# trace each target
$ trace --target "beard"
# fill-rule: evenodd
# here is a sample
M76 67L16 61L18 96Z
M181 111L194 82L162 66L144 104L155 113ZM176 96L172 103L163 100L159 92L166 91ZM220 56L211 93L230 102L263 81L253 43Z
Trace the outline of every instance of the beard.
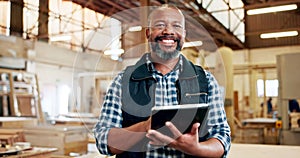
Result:
M161 40L161 39L167 37L165 36L159 36L154 39L155 42L152 42L150 43L151 49L157 56L164 60L167 60L172 59L178 57L178 55L179 55L182 48L183 43L181 41L179 38L175 38L174 40L177 44L176 49L173 51L166 51L162 50L160 46L159 45L158 41Z

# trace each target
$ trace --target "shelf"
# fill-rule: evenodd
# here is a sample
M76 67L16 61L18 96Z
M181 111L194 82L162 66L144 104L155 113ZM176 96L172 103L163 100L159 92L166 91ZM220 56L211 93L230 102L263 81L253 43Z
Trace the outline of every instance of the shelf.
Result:
M15 89L14 92L16 94L33 94L31 92L27 92L29 91L25 89Z
M43 114L41 108L41 103L39 95L39 90L37 78L36 74L24 71L16 70L4 69L0 69L0 75L5 74L6 77L0 81L0 97L1 95L5 96L9 96L8 97L7 103L9 107L9 116L15 117L30 116L37 118L42 122L43 122ZM5 85L6 87L2 86L2 88L1 85Z
M9 85L9 81L0 81L0 85Z
M27 87L25 88L31 87L35 87L35 84L22 82L14 82L14 87Z

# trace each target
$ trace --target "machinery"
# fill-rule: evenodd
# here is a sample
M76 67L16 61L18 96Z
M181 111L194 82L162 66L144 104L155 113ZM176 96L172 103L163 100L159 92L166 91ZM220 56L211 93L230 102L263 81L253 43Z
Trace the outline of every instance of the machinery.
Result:
M278 109L279 115L282 119L282 129L280 135L280 144L285 145L300 145L300 126L299 128L300 120L300 113L295 113L291 114L288 109L288 104L290 99L295 99L299 100L300 98L300 70L299 71L300 63L299 61L300 57L300 53L292 53L288 54L282 54L277 56L277 67L279 86L278 93L279 91L278 98Z

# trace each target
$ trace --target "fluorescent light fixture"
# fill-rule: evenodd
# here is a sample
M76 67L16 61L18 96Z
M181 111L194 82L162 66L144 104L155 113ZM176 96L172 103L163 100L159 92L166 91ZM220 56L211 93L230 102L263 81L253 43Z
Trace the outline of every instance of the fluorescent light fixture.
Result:
M116 56L123 54L124 52L124 50L122 49L112 49L108 50L105 50L104 53L106 55L118 55Z
M275 12L286 11L293 10L297 9L297 5L295 4L291 4L289 5L285 5L270 7L265 8L253 9L247 11L247 14L250 15L262 14Z
M73 38L69 35L64 35L62 36L56 36L50 37L50 41L52 42L63 41L69 41Z
M117 55L111 55L111 59L117 61L115 60L119 60L119 56Z
M269 38L274 38L285 37L296 36L298 35L298 31L287 31L285 32L280 32L268 33L264 33L260 35L260 38L264 39Z
M194 47L203 45L203 42L201 41L194 41L190 42L185 42L183 45L183 47Z
M128 29L130 32L134 32L141 31L142 30L142 26L133 26Z

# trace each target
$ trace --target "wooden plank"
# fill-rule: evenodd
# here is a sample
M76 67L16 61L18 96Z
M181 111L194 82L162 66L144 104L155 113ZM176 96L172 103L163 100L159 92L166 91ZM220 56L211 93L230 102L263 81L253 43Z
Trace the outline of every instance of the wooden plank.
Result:
M38 117L39 123L45 123L44 114L42 110L41 102L40 93L38 78L36 74L35 73L35 78L37 89L38 94L37 97L38 97L37 108L36 106Z
M9 73L10 90L9 101L10 112L12 116L16 116L15 106L15 102L14 97L15 99L14 87L12 83L15 81L13 81L13 77L12 73Z
M1 117L0 120L2 129L3 128L18 128L18 129L22 128L26 126L36 126L37 124L37 120L36 118L26 117Z
M234 118L235 116L238 120L239 118L239 114L238 116L239 108L238 93L238 91L234 91L233 98L234 112Z
M21 152L22 153L17 155L11 156L6 157L8 158L52 158L52 156L51 156L53 152L57 151L57 148L50 148L38 147L34 147L30 150L26 150Z

